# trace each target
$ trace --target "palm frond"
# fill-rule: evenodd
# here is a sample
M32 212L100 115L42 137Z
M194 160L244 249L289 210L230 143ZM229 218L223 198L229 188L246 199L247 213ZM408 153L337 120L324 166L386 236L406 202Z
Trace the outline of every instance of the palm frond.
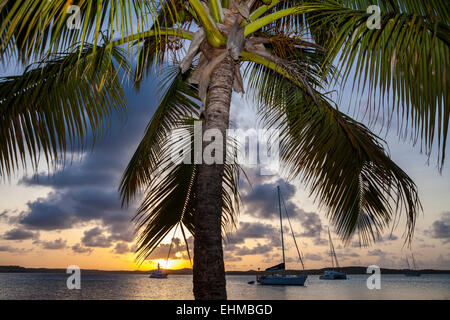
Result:
M366 25L370 15L365 11L372 1L360 0L349 0L340 2L332 0L328 0L315 5L315 26L334 30L333 37L329 38L328 51L328 62L336 61L336 68L342 72L334 79L342 84L353 78L352 91L361 98L366 93L369 101L361 105L370 115L373 121L380 119L388 127L393 116L397 116L398 134L402 137L412 139L414 143L420 139L426 154L430 155L434 144L437 144L438 165L441 170L444 163L450 116L450 95L447 79L450 69L450 31L449 6L447 2L418 0L404 1L395 0L389 1L375 1L382 8L380 29L370 28ZM390 104L392 108L384 108L384 104Z
M160 24L155 23L158 7L165 6L167 14L165 19L175 21L179 20L175 9L177 0L140 1L78 0L74 1L60 0L45 1L37 0L3 0L0 5L0 35L1 39L0 54L1 58L16 55L26 62L29 58L37 59L49 50L53 52L63 50L77 43L83 43L89 41L96 45L103 40L103 42L111 40L114 32L119 33L122 39L137 32L148 30L155 24L158 29ZM74 14L68 11L70 4L80 7L80 23L79 28L68 28L67 24ZM104 30L108 30L108 34L104 35Z
M141 48L139 50L137 62L134 74L134 85L137 91L139 91L141 83L145 76L148 76L152 68L163 64L165 55L167 50L176 51L182 48L181 39L171 39L174 37L160 36L156 36L154 37L146 37L143 41ZM166 2L161 4L161 8L158 10L158 14L156 22L151 28L151 31L161 27L165 28L170 28L174 26L175 21L169 17L172 11L169 7L171 3ZM175 6L178 17L178 23L180 27L184 25L192 22L193 18L189 11L185 10L182 1L175 1Z
M406 211L406 241L410 241L413 235L416 217L421 208L416 185L389 157L384 150L382 141L361 124L335 109L324 97L316 104L293 84L266 68L258 81L265 82L264 86L273 89L269 95L261 91L256 99L260 102L259 110L264 124L269 127L280 129L280 156L291 178L298 177L310 190L320 205L327 208L327 214L337 233L347 244L356 233L361 244L368 244L377 240L379 235L401 215L402 211Z
M160 163L164 145L167 141L167 135L173 130L179 126L185 119L198 116L200 107L196 88L189 84L187 80L191 72L182 74L178 65L173 65L165 68L163 75L160 81L159 91L163 92L160 103L146 129L144 136L132 157L123 175L119 188L123 204L128 204L137 193L140 190L151 182L152 175Z
M116 68L124 68L128 73L128 67L120 49L107 50L104 46L96 48L95 55L93 45L85 44L81 50L76 46L63 53L55 54L40 62L29 66L21 75L0 78L0 176L8 176L21 165L25 166L27 156L29 156L35 170L40 154L44 155L48 163L63 158L66 150L85 145L88 132L93 134L94 138L101 134L104 124L113 111L125 110L126 102Z
M139 235L137 241L137 260L144 261L172 229L179 225L186 228L195 237L195 231L193 221L196 197L194 185L195 187L197 164L185 164L181 161L185 155L179 154L174 156L173 150L178 148L188 151L193 158L194 147L193 124L194 119L186 119L177 129L182 129L185 136L181 142L167 137L158 165L159 169L152 172L152 176L145 188L145 195L136 215L136 231ZM238 186L240 167L233 164L225 164L225 170L222 185L222 198L223 204L222 213L222 228L224 234L234 226L239 210L239 201Z

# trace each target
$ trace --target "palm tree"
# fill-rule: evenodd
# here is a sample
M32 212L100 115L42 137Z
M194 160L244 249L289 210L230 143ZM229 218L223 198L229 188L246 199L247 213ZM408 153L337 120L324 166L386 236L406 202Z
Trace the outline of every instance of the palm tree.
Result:
M428 156L437 140L439 170L443 167L450 112L447 81L449 62L449 5L437 0L402 0L376 1L381 10L379 29L367 26L372 14L366 10L375 1L363 0L228 0L90 1L40 0L4 1L0 2L0 58L5 63L13 59L28 66L21 75L1 78L0 87L0 174L5 178L30 160L35 169L41 154L50 165L63 159L67 150L89 145L86 138L91 133L97 138L110 114L126 106L119 74L133 75L133 83L138 90L143 78L155 69L159 69L161 100L124 174L119 189L125 206L139 193L144 193L136 218L138 231L138 259L144 259L173 228L179 227L186 240L185 229L194 235L194 294L196 299L226 299L225 276L222 247L222 234L234 225L239 208L238 182L241 169L233 164L188 164L172 161L170 149L176 144L169 136L175 129L183 129L190 139L186 151L194 144L193 120L202 120L203 130L218 129L223 135L228 127L232 92L244 93L244 79L258 106L258 113L265 127L280 129L280 155L287 173L300 179L328 212L328 216L338 235L347 243L356 234L361 243L371 243L404 212L406 218L405 241L411 241L417 214L421 209L416 184L389 158L382 141L367 128L340 111L327 88L352 82L352 93L370 99L359 108L370 113L372 121L385 117L387 127L394 114L399 120L399 136L410 134L414 142L419 138ZM68 10L70 4L80 7L79 28L67 28L67 23L73 23L76 13ZM127 64L136 54L138 59L133 71ZM208 144L203 141L202 152Z

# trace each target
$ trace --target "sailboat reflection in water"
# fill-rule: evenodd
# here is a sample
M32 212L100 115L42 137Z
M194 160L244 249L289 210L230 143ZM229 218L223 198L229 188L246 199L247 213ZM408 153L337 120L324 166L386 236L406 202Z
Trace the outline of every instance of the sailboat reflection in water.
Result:
M280 188L281 187L277 186L278 195L278 199L280 218L281 241L282 247L282 252L283 262L279 264L272 267L266 269L265 271L268 272L272 271L272 274L257 275L257 282L262 285L292 285L303 286L308 276L304 273L297 275L286 275L285 260L284 246L283 231L282 216L281 207L281 201ZM297 251L299 259L302 265L302 266L304 272L304 267L303 260L300 253L294 234L290 221L287 210L285 204L284 206L286 214L292 234Z

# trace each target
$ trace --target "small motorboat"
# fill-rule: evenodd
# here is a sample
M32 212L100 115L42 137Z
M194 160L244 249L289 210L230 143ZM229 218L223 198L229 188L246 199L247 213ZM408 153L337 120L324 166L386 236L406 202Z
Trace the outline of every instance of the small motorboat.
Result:
M168 273L163 272L160 268L159 262L158 264L158 269L153 271L150 275L149 278L155 278L164 279L168 277Z
M248 281L248 284L254 284L256 282L254 281Z

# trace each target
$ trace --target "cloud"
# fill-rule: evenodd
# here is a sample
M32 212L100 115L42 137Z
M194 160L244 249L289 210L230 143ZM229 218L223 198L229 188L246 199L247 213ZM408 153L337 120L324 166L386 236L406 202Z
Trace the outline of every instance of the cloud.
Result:
M117 242L113 251L114 253L119 254L125 254L130 252L130 249L127 243L123 242Z
M2 238L6 240L20 240L35 239L38 235L39 234L24 229L18 228L14 228L10 230L6 232L5 232Z
M79 243L76 244L71 247L72 251L78 254L90 254L93 250L92 248L88 248L83 246Z
M441 253L435 260L428 261L424 262L418 262L419 268L432 268L449 270L450 268L450 255L447 254L445 258Z
M257 255L264 254L268 253L273 250L273 246L269 244L266 244L262 245L258 243L257 246L253 247L254 248L249 248L245 246L239 248L234 251L234 254L238 256L253 255Z
M150 260L155 260L162 259L166 260L168 256L170 249L170 254L169 259L175 260L180 259L189 259L187 254L186 247L183 241L179 238L174 238L172 244L159 244L159 246L155 248L148 258ZM191 250L193 249L193 237L189 237L188 240L189 249ZM191 252L192 255L192 250Z
M224 254L224 259L225 263L232 262L242 261L242 257L236 256L230 253L225 251Z
M39 241L39 242L44 249L54 250L63 249L66 247L67 241L60 238L57 239L52 241Z
M301 224L305 231L301 233L300 234L301 237L318 238L320 238L320 235L322 231L323 230L322 225L320 218L318 214L313 212L306 212L300 209L299 208L297 216L301 223Z
M277 186L280 186L282 197L282 213L285 220L285 211L287 211L291 220L295 219L299 221L303 229L298 235L302 237L314 238L317 245L325 244L320 241L320 235L323 229L321 220L318 214L314 212L307 212L300 208L293 202L296 190L295 186L282 179L272 182L264 182L246 191L242 197L243 203L248 214L260 219L279 219L279 213L277 191Z
M352 252L346 252L342 253L339 253L338 256L344 258L356 258L360 257L360 254Z
M383 239L383 241L395 241L399 239L395 234L387 234Z
M112 240L109 236L105 236L104 234L104 230L98 227L95 227L91 229L84 232L84 236L81 239L82 244L86 246L87 247L94 247L107 248L111 246L112 244Z
M8 218L8 210L2 210L4 211L0 212L0 221L3 220L7 220Z
M127 211L122 210L118 193L116 189L110 189L100 190L94 187L84 187L63 191L52 192L45 198L38 198L36 201L27 203L29 210L19 221L20 225L31 230L42 230L47 231L69 229L76 227L80 224L92 221L99 221L111 231L113 240L132 241L133 237L133 228L131 220L134 213L131 209Z
M304 258L305 260L320 261L323 259L320 253L315 254L313 253L306 253L304 256Z
M82 153L75 153L73 161L51 174L43 173L21 179L20 184L27 186L42 186L52 188L47 196L28 202L26 210L15 216L15 221L6 216L6 212L2 212L1 219L8 219L8 224L20 229L50 231L55 230L66 230L90 224L99 225L108 237L104 238L100 235L84 235L82 242L94 247L105 247L116 242L131 242L133 238L133 227L132 219L136 211L136 204L132 204L129 208L122 208L120 199L117 189L124 170L142 136L148 122L151 118L157 101L152 79L148 79L146 90L137 96L131 88L126 89L127 98L129 107L126 115L112 114L109 130L105 131L93 150ZM83 157L80 162L77 157ZM76 247L76 250L83 250Z
M368 245L360 243L357 239L355 242L354 240L351 244L351 247L354 248L364 248L368 247Z
M23 254L28 252L32 250L33 249L29 249L19 248L13 247L9 245L0 245L0 252L4 252L15 253Z
M441 218L438 220L434 221L429 229L425 231L425 234L435 239L441 239L445 241L443 242L450 242L450 212L445 212L441 214Z
M249 223L251 222L241 222L236 232L228 236L225 241L225 245L236 244L243 244L246 239L260 239L269 237L275 233L279 232L273 225L257 222Z
M386 255L386 253L379 249L375 249L373 250L369 250L368 253L369 256L377 256L382 257Z
M246 211L249 215L259 218L268 219L273 219L279 217L278 201L277 194L277 187L279 184L288 212L292 215L295 213L291 210L296 206L291 202L291 198L295 195L295 186L286 182L282 178L274 182L263 183L255 186L245 194L242 197L243 204L245 205Z
M275 248L281 248L281 240L279 228L267 223L255 222L241 222L236 232L228 236L224 242L224 248L225 256L234 261L239 257L241 258L247 255L252 255L265 254L271 251ZM266 243L262 245L258 243L255 247L249 248L248 246L244 245L246 240L264 240ZM288 232L287 228L285 232Z

